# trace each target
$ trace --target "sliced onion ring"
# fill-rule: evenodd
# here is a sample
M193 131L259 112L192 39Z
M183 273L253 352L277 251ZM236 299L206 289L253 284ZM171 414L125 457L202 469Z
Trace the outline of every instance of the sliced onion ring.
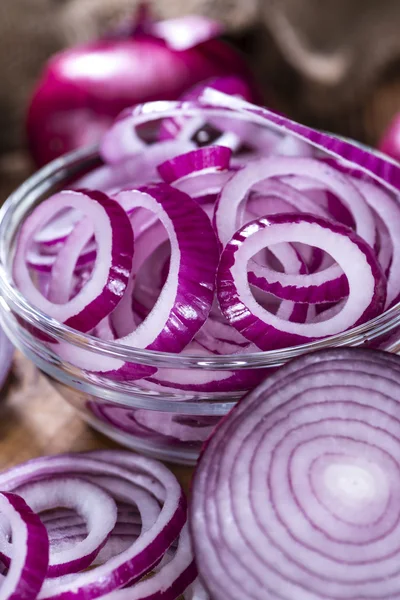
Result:
M113 310L122 297L127 285L132 266L133 250L133 236L132 229L128 216L118 203L100 192L86 192L64 191L42 202L23 223L19 232L13 266L14 279L20 290L31 303L48 315L69 326L83 332L89 331ZM26 259L29 248L35 235L58 211L69 207L78 208L92 223L97 243L97 256L91 279L74 298L62 304L55 304L43 296L35 286L30 276Z
M335 224L315 216L294 214L290 215L284 214L262 218L247 224L235 234L222 253L217 278L218 296L222 311L230 323L243 335L263 350L293 346L344 331L378 315L382 310L385 302L386 288L385 278L371 248L347 227ZM252 256L269 245L284 242L297 242L308 243L311 239L314 246L321 248L332 256L343 270L347 278L349 287L349 296L342 310L331 318L319 323L294 323L283 321L260 306L253 297L247 279L244 275L247 263Z
M10 469L0 474L0 488L4 490L13 490L24 485L59 475L109 477L150 493L159 504L159 515L154 524L137 539L128 549L105 564L87 572L46 580L38 598L43 599L71 600L77 593L89 598L96 598L139 579L154 567L178 536L186 520L186 509L184 495L174 475L160 463L128 452L99 451L84 455L74 454L40 458Z
M0 576L0 600L35 600L45 579L47 571L49 558L49 544L46 530L39 517L33 513L24 500L15 494L6 492L0 492L0 515L6 518L11 527L12 541L15 555L6 576ZM0 543L0 551L3 551L3 543Z
M138 583L133 587L116 591L104 596L104 600L154 600L158 599L173 600L178 599L196 577L197 572L191 547L191 543L188 528L185 526L182 531L176 552L172 559L157 572L152 578L144 580Z
M231 237L236 229L235 225L237 211L241 202L250 188L255 184L272 177L283 177L289 175L301 175L305 173L323 183L343 200L350 209L355 219L357 233L373 248L376 232L372 213L358 189L342 174L329 165L311 158L277 157L271 157L251 162L231 178L224 187L216 205L214 219L219 239L224 246Z
M220 171L229 169L232 152L229 148L221 146L206 146L168 160L158 165L157 170L165 182L171 184L184 177L195 173L207 171Z
M84 519L87 524L87 533L81 542L64 551L53 553L51 547L49 566L46 577L55 577L83 570L90 566L96 556L106 542L117 520L117 508L113 499L99 487L81 479L64 478L66 479L54 478L56 479L29 484L18 488L18 493L35 513L62 506L75 509ZM13 545L10 545L11 557L12 561L16 550Z

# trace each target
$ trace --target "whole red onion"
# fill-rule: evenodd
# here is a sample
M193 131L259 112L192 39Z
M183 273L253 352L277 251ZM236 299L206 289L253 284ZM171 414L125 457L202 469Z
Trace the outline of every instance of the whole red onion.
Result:
M198 82L214 76L235 74L243 78L254 91L254 100L260 100L248 68L242 56L226 43L216 38L221 32L221 25L204 17L192 16L156 23L140 7L135 26L122 34L92 42L63 51L55 55L46 66L31 100L27 118L27 134L29 146L35 162L40 166L75 148L97 142L115 118L125 108L145 101L176 99L186 90Z

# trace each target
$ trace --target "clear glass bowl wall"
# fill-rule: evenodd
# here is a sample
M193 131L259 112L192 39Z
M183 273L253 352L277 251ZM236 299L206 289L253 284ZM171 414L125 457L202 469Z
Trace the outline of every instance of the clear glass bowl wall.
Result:
M400 304L372 321L345 333L317 342L289 349L236 356L186 356L153 352L125 347L114 342L105 342L75 331L56 322L31 306L18 291L13 282L11 266L14 245L19 225L34 206L56 191L67 187L80 176L101 164L96 151L92 149L73 153L55 161L31 177L7 200L0 213L0 322L10 339L48 378L61 395L96 429L124 445L143 453L166 460L186 464L194 464L203 443L221 417L225 415L245 393L287 361L303 353L331 346L348 346L365 345L382 348L392 352L400 352ZM153 375L132 381L119 381L83 368L82 353L93 360L97 357L116 358L128 363L151 366Z

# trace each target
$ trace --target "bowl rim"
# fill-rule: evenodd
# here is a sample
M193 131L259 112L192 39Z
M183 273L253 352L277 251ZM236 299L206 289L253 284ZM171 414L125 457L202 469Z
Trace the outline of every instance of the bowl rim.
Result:
M53 188L102 164L97 147L92 146L70 152L53 161L26 179L8 198L0 209L0 305L2 310L12 309L27 322L56 339L96 353L130 362L163 367L225 370L269 367L279 365L302 354L330 347L357 346L386 334L400 324L400 302L373 319L363 324L332 336L297 346L280 349L230 355L186 355L129 347L114 341L101 340L91 335L77 331L59 322L32 306L15 286L9 266L9 249L18 227L11 227L11 218L21 209L21 204L28 205L24 215Z

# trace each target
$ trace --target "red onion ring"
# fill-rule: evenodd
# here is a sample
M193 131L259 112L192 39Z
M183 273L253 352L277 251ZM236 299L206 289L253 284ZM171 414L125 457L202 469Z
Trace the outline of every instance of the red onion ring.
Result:
M235 127L235 145L240 142L240 136L246 135L250 139L258 136L265 137L269 140L277 138L270 132L262 132L250 122L243 124L243 118L236 118L235 113L225 109L209 109L203 105L200 115L198 102L175 102L159 101L151 102L123 111L111 128L107 131L102 140L100 151L102 157L106 163L111 164L119 163L130 156L144 151L148 147L139 136L137 129L142 125L163 119L163 124L182 116L181 107L185 107L184 128L175 136L175 140L184 143L190 143L196 132L204 126L205 122L214 120L221 125L224 117L229 120L226 126L231 137L231 132ZM226 140L223 144L221 137L218 141L218 145L227 145Z
M222 253L217 277L218 297L222 311L230 323L243 335L263 350L296 345L338 333L372 318L381 312L385 301L385 279L373 252L367 244L347 228L313 216L312 215L276 215L259 219L247 224L235 234ZM313 239L313 244L329 253L342 268L347 278L349 287L349 296L345 305L340 313L323 322L300 324L283 321L259 306L251 293L247 279L243 274L249 259L262 248L274 243L289 242L306 242ZM360 286L361 272L364 285Z
M109 194L114 194L124 189L136 187L147 184L149 181L154 182L158 181L159 177L157 167L161 162L171 159L194 148L194 142L188 142L172 140L146 146L146 153L141 151L126 157L120 162L110 165L104 165L87 174L74 183L74 189L97 189Z
M283 177L289 175L301 175L305 173L321 182L339 196L350 209L356 222L356 231L372 248L375 240L375 226L371 210L358 190L346 177L330 166L314 159L306 158L280 157L268 157L251 163L235 174L225 185L215 208L215 225L222 245L226 244L235 231L236 212L240 203L251 186L272 177Z
M13 266L13 272L16 283L26 298L35 306L47 314L71 327L81 331L89 331L113 310L122 297L127 285L132 266L133 248L133 239L132 228L128 217L118 203L99 192L88 192L84 193L67 191L58 194L40 204L24 222L19 232ZM32 282L26 261L28 249L36 232L45 225L55 212L67 207L76 207L90 219L97 241L97 256L91 279L73 299L58 305L44 297Z
M384 223L388 231L390 237L392 248L392 258L388 273L387 292L386 308L390 307L400 299L400 283L398 275L400 271L400 207L398 202L387 193L379 187L361 179L352 178L353 183L363 194L367 202L373 210L377 213Z
M232 152L229 148L221 146L209 146L190 151L185 154L181 154L158 165L157 169L163 180L167 183L172 184L187 176L197 173L206 171L223 171L229 169Z
M181 488L173 475L162 465L156 461L125 452L100 451L82 455L53 456L35 459L0 474L0 487L4 490L13 490L22 486L59 475L83 476L87 478L96 476L101 484L105 486L104 475L112 478L115 483L114 488L118 494L118 486L129 486L129 490L136 489L136 495L143 494L143 515L146 514L148 504L144 500L150 493L157 501L159 515L152 526L152 512L148 517L149 529L142 531L140 536L128 549L105 564L87 572L46 580L38 598L50 598L60 600L71 600L81 594L88 598L100 597L108 592L133 582L150 570L161 558L179 534L186 520L185 501Z
M322 161L328 164L334 162L335 167L363 178L366 176L384 187L397 197L400 186L400 168L396 162L387 160L382 154L372 153L361 146L336 137L325 134L289 119L260 106L256 106L238 98L228 96L214 89L206 88L199 99L199 103L218 108L223 108L240 112L244 116L248 117L251 115L255 123L265 126L268 124L269 128L280 134L292 134L295 138L306 142L329 158Z
M13 493L0 492L0 514L7 519L11 529L13 547L18 549L5 576L0 575L0 600L35 600L45 579L48 566L49 554L49 544L46 530L39 517L32 512L23 499ZM0 550L4 550L1 545Z
M188 528L185 526L182 530L176 552L171 561L164 566L151 578L137 583L134 587L123 590L119 590L105 596L103 600L174 600L180 596L194 580L197 574L197 570L195 565L191 547L191 543Z
M50 557L47 577L57 577L67 574L81 571L90 566L109 536L115 525L117 517L117 508L112 498L99 487L81 479L67 478L63 480L59 479L47 480L19 487L17 492L35 513L62 506L76 509L87 524L87 533L81 542L63 551L54 553L50 547ZM11 544L10 553L6 555L12 562L16 549Z
M123 338L118 339L119 343L156 350L179 352L185 347L204 323L210 311L214 292L216 267L218 262L218 253L216 241L210 222L200 207L188 196L165 184L158 184L135 191L121 192L118 196L119 201L129 198L130 202L149 209L156 213L166 229L171 243L171 256L168 277L153 310L137 329ZM207 263L202 262L206 253Z

